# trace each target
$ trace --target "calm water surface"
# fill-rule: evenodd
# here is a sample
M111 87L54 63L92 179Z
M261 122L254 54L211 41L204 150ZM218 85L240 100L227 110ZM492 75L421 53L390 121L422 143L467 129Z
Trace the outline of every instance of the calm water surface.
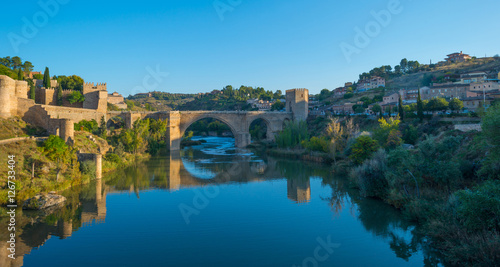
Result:
M158 157L112 174L98 182L63 193L69 199L62 209L41 213L22 212L20 226L21 235L18 245L17 260L13 263L4 258L2 266L417 266L432 265L436 260L428 250L423 239L414 234L415 226L406 220L395 210L377 200L364 199L348 187L345 177L334 177L327 166L309 164L297 161L287 161L257 155L249 151L235 149L233 138L206 137L207 143L164 157Z

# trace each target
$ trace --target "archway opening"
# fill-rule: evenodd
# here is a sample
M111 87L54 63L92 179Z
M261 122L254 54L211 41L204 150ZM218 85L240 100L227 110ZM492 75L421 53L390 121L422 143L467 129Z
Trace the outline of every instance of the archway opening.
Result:
M261 141L266 140L270 137L266 136L268 135L268 126L265 120L259 118L259 119L254 120L250 125L249 130L251 137L252 142L257 141Z
M213 118L203 118L192 123L185 131L182 138L181 143L181 147L191 146L198 145L202 144L206 138L235 138L232 129L224 122L220 120Z

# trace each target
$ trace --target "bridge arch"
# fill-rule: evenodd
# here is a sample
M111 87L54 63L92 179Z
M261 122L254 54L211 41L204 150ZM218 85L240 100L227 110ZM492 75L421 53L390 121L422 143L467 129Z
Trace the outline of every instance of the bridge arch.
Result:
M236 137L237 132L235 128L231 123L231 122L220 116L218 116L210 114L206 114L193 118L190 120L181 124L180 128L180 132L181 138L185 133L190 126L196 122L197 122L204 119L214 119L219 121L223 123L229 127L234 137Z
M270 141L274 140L274 134L272 128L272 124L270 120L264 116L260 115L261 116L257 116L249 118L248 125L248 131L250 131L250 129L253 123L258 121L259 120L263 121L265 123L266 127L266 140L270 140Z

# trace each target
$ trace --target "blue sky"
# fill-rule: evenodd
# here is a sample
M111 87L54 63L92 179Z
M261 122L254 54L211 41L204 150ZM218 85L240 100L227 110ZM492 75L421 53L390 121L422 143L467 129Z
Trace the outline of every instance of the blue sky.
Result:
M51 5L48 11L36 1L9 1L3 4L0 32L0 56L18 56L33 63L37 71L49 66L52 75L79 75L88 82L107 82L109 91L117 91L127 96L143 90L148 91L156 90L177 93L190 93L205 92L231 85L261 86L268 90L284 90L294 88L307 88L315 94L324 88L333 89L349 81L355 81L359 74L381 65L397 65L403 57L424 63L441 61L449 53L461 51L480 57L500 54L500 40L498 14L500 7L498 0L457 1L403 0L314 1L298 0L236 0L114 1L40 0ZM356 26L365 34L368 26L369 41L356 46ZM347 59L341 48L342 43L356 49ZM373 13L390 14L390 18L382 16L382 24L374 18ZM151 76L157 69L161 73Z

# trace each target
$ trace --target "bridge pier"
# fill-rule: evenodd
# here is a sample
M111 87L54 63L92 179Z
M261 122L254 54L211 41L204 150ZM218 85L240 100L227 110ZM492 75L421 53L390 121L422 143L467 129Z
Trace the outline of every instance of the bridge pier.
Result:
M251 136L249 132L241 132L239 133L235 133L235 146L238 148L244 148L250 144L251 144Z
M167 140L169 150L173 151L177 151L180 150L182 135L180 128L180 123L181 117L179 112L171 112L168 117Z

